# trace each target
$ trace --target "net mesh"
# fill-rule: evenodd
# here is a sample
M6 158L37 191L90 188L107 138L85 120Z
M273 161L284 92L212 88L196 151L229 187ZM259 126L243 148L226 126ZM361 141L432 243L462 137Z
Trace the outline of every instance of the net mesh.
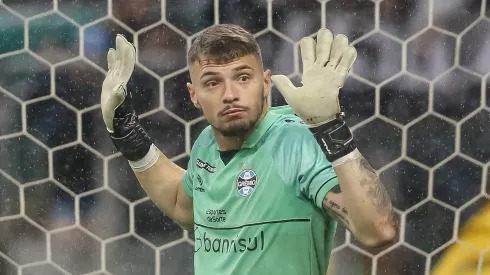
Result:
M378 171L393 200L401 230L394 243L376 249L364 247L341 227L338 231L333 255L337 274L428 274L447 249L456 243L466 247L465 253L476 253L478 261L472 262L475 273L483 270L490 240L479 249L460 240L461 228L488 202L490 188L487 183L490 154L490 120L487 93L488 87L490 27L487 1L404 0L314 1L310 0L258 1L204 0L200 1L46 0L0 0L0 274L193 274L193 236L176 225L151 202L141 188L126 162L113 146L105 130L100 111L99 96L106 69L106 53L118 32L124 34L138 49L136 70L128 86L135 93L136 105L143 126L166 155L181 166L186 167L192 144L207 123L190 102L185 85L189 81L185 55L193 38L208 26L219 23L237 23L254 33L263 51L264 65L276 74L286 74L298 85L302 71L298 40L305 35L314 36L319 27L328 27L336 33L346 34L358 50L358 59L341 93L341 103L360 150ZM272 106L286 104L274 87L270 100Z

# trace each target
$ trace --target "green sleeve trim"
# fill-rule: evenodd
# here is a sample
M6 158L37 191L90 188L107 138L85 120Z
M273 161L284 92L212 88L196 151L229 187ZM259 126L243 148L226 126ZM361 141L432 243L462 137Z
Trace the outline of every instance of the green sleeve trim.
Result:
M321 209L323 209L323 200L328 192L334 187L337 185L338 185L338 178L335 176L325 182L318 190L315 196L315 202L317 206Z

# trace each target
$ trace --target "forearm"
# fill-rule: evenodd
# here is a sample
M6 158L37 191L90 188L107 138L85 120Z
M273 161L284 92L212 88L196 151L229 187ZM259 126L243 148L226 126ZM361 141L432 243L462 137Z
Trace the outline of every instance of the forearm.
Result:
M335 120L321 126L312 129L317 141L322 148L327 158L332 164L335 170L341 190L337 192L329 192L324 199L324 206L330 214L347 226L360 241L369 246L376 245L394 238L395 234L395 229L392 206L389 197L376 172L369 164L367 160L362 156L353 143L353 135L340 114Z
M388 194L375 170L371 167L366 159L359 153L358 157L350 161L341 164L335 167L335 171L337 175L342 192L343 202L349 215L349 219L354 229L363 229L356 232L358 238L361 238L364 243L368 244L372 243L374 244L391 240L396 234L396 229L392 204ZM351 153L355 155L358 151Z
M182 227L188 230L193 230L193 222L192 201L184 191L182 187L182 181L185 170L177 165L169 159L159 150L152 145L153 152L149 152L140 162L129 161L140 184L148 196L160 209L164 213ZM145 158L156 159L152 165L143 169L137 166L147 163ZM154 157L150 155L155 154Z
M121 127L116 128L123 131L111 134L112 141L116 147L128 161L139 182L151 200L169 217L181 226L187 229L192 228L193 219L192 202L191 198L183 191L182 182L184 170L167 158L153 143L151 139L138 122L136 114L132 111L126 111L128 117L114 117L114 124ZM124 103L119 108L124 107Z
M157 204L160 209L168 215L171 215L174 211L176 205L178 188L185 171L170 160L162 153L157 148L155 154L158 154L158 158L150 168L144 170L134 169L135 174L140 184L151 200ZM135 162L130 162L133 167Z

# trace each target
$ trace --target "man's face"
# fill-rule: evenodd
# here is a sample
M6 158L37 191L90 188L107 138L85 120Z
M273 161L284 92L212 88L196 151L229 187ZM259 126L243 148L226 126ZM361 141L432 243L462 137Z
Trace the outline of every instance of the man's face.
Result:
M266 100L270 90L270 70L264 72L256 58L252 55L248 55L237 59L225 64L218 64L209 59L202 58L200 62L197 61L192 64L191 73L192 84L187 84L191 98L197 107L202 109L205 116L211 126L225 136L242 136L248 133L256 124L266 109Z

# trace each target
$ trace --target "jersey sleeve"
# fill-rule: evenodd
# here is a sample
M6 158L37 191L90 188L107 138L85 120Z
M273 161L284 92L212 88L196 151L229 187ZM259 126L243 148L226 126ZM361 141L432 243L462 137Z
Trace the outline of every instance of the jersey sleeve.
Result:
M208 126L202 131L196 140L192 147L188 163L187 168L182 179L183 188L187 195L193 198L193 189L194 191L193 180L195 171L196 163L196 156L198 153L201 144L204 143L209 142L209 138L212 134L210 126Z
M326 194L334 187L338 184L337 176L331 164L327 159L324 153L311 132L306 125L302 124L298 118L287 119L289 125L284 125L279 132L277 147L274 152L274 161L279 172L287 182L294 185L297 195L307 199L313 203L319 208L323 208L323 200Z
M187 195L189 195L192 199L193 195L193 180L192 182L193 176L193 163L192 158L190 158L188 163L186 171L184 173L182 181L183 188Z
M290 115L294 115L294 111L292 109L289 105L285 105L281 106L275 106L270 108L270 111L277 114Z

